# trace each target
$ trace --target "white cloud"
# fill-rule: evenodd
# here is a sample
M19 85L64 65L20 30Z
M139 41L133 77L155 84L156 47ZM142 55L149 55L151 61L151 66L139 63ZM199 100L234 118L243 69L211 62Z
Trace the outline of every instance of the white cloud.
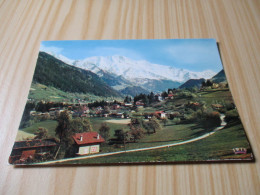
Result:
M40 52L41 51L51 54L57 54L55 55L62 53L60 52L64 49L62 48L52 46L48 47L44 46L41 42L40 48Z

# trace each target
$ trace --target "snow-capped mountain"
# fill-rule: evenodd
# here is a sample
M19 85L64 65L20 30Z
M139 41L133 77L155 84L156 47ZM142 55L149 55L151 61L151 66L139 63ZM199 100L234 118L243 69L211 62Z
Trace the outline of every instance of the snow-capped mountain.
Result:
M147 61L136 61L123 56L108 56L106 57L99 56L87 58L81 61L77 61L72 64L76 66L85 69L90 70L95 73L100 74L101 69L106 72L115 74L119 76L123 76L127 80L134 82L138 79L140 83L140 79L144 79L163 80L170 80L180 82L184 82L190 79L196 79L203 78L208 79L215 75L216 73L210 70L205 71L201 72L194 72L184 69L179 69L168 66L156 64L153 64Z
M183 83L190 79L199 79L201 78L208 79L215 75L216 73L210 70L208 70L201 72L195 72L184 69L180 69L164 65L156 64L151 63L147 61L138 61L122 56L96 56L84 59L85 60L72 60L66 57L61 55L51 54L56 58L68 64L84 69L89 70L95 73L103 79L106 83L112 87L117 90L122 90L130 86L138 86L150 91L158 92L170 88L177 88Z

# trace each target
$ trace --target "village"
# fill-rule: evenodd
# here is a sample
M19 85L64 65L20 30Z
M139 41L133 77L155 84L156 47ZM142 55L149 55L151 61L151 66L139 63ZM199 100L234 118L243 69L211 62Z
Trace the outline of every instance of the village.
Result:
M71 118L96 118L127 119L127 123L130 123L130 119L136 111L135 110L142 108L146 106L142 100L135 101L129 101L128 97L123 102L114 101L110 102L106 101L99 102L87 103L79 99L75 100L78 102L73 104L64 102L60 103L40 101L29 113L31 120L41 121L50 120L58 120L61 113L65 111L73 117ZM56 153L59 142L56 138L40 139L38 138L42 138L37 136L32 139L28 139L23 141L16 141L10 158L10 163L28 163L33 162L35 157L42 160L46 158L50 157L51 153ZM91 132L77 133L72 136L75 143L78 146L75 152L75 155L85 155L92 154L100 152L100 144L105 142L104 138L96 131ZM163 119L167 118L167 114L163 111L156 111L152 113L145 113L144 115L146 119L148 119L155 115L159 119ZM154 96L156 102L160 102L166 99L173 99L173 94L169 94L169 97L163 98L159 93ZM121 134L117 129L114 134ZM28 100L29 103L33 100Z
M127 119L131 117L129 116L134 113L136 109L146 107L147 105L142 99L135 101L137 102L131 101L122 101L120 102L115 100L110 102L106 101L95 102L91 103L87 103L83 100L77 99L77 103L71 104L64 102L58 104L53 102L48 102L42 101L37 104L45 105L43 109L41 105L37 108L30 111L30 116L33 118L46 118L54 120L58 117L60 113L66 110L74 117L99 117L123 118ZM161 110L151 113L144 113L145 118L150 118L154 115L159 115L159 118L164 118L169 117L171 113L166 113ZM174 99L174 95L176 98L176 94L173 94L171 90L166 98L159 94L154 95L154 102L160 102L164 100L170 99ZM54 105L56 107L50 107Z
M66 112L73 120L89 120L94 129L81 132L74 131L75 133L69 136L73 141L73 146L70 152L70 157L93 154L101 152L114 151L122 150L124 148L139 148L141 144L147 140L155 140L146 146L154 145L158 145L156 140L163 141L172 141L165 138L161 140L159 133L164 137L168 133L168 138L173 137L171 128L179 127L204 121L206 130L221 124L220 114L230 110L234 110L235 106L227 88L213 85L209 88L202 88L196 91L192 90L178 89L170 89L161 93L153 94L152 91L149 95L140 94L132 98L128 96L122 101L99 101L86 103L84 100L76 99L77 103L39 101L36 105L35 102L27 112L31 121L37 122L52 121L56 124L62 114ZM55 159L59 159L61 137L44 137L43 135L48 133L36 129L34 138L28 138L25 140L16 141L10 159L10 163L26 163L41 161ZM224 102L220 97L218 102L209 101L211 104L207 103L208 98L207 95L214 92L222 93L227 95ZM108 129L106 136L102 130L103 126ZM186 139L191 137L190 133L188 133ZM57 136L57 127L51 131L55 130ZM179 140L185 139L182 135ZM27 101L32 104L32 99ZM207 130L199 131L204 132Z

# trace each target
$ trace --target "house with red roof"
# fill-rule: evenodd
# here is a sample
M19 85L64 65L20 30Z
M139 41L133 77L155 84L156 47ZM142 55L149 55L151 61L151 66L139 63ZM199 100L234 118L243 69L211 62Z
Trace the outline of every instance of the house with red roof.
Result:
M77 151L76 155L86 155L100 152L100 144L106 141L102 138L100 134L97 132L85 132L83 133L77 133L72 136L75 142L75 144L77 147Z
M138 100L140 101L136 101L135 105L138 107L141 107L145 105L142 100Z
M159 116L160 119L166 118L166 113L163 111L155 111L154 114L155 116Z
M174 94L168 94L168 99L174 99Z

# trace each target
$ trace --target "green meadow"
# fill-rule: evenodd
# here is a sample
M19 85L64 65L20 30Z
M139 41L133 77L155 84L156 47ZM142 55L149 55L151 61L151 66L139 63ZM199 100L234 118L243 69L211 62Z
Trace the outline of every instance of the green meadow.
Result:
M206 138L195 142L177 146L160 149L128 153L90 159L78 160L66 162L69 163L89 164L96 163L127 163L150 162L167 162L172 161L176 162L187 161L221 160L226 159L235 159L239 157L243 158L250 158L250 156L236 155L233 154L232 148L241 147L250 148L248 143L241 123L235 123L229 127L225 128Z

